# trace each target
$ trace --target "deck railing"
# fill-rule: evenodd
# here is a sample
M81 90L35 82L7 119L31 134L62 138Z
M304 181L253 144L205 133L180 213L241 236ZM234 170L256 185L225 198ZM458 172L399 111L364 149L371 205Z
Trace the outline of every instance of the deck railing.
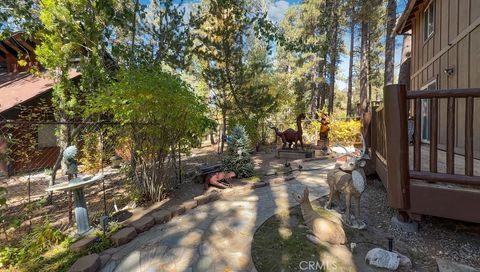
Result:
M446 163L447 167L446 172L449 178L439 178L445 182L465 184L467 180L476 182L480 186L480 178L468 179L454 173L455 157L455 141L456 99L461 98L466 98L465 117L465 145L464 149L465 171L465 176L473 176L474 171L473 166L474 155L473 144L473 131L474 97L480 97L480 88L474 89L429 90L413 91L406 92L406 99L410 99L414 101L415 121L415 132L421 132L421 105L422 99L429 99L430 109L429 117L430 121L430 158L429 171L432 173L437 173L438 151L438 119L439 99L444 98L448 99L447 106L447 133L446 156ZM414 133L414 171L412 174L420 179L428 178L425 173L421 173L421 137L420 133ZM441 175L433 175L438 179Z
M470 89L430 90L407 91L404 85L390 85L385 87L384 96L385 107L384 112L385 119L386 155L388 170L387 188L390 207L409 212L441 216L476 222L480 222L480 216L470 211L467 206L477 203L480 190L480 177L474 175L474 98L480 97L480 88ZM429 162L427 167L422 169L422 115L429 118L429 135L424 135L423 140L429 141ZM409 170L409 156L408 115L409 105L413 106L414 120L413 157L413 167ZM455 143L459 133L457 124L457 112L465 110L464 139L464 145L463 150L455 150ZM442 147L446 154L446 173L438 173L439 134L446 145ZM464 173L455 173L455 157L456 151L464 156L463 161L465 168ZM457 99L465 99L465 108L455 108ZM446 106L446 120L439 120L439 109L445 110ZM445 186L441 184L460 185L468 185L469 191L458 187ZM422 112L422 105L425 101L430 108L429 113ZM447 105L440 107L439 99L446 99ZM439 130L439 122L446 122L445 129ZM424 183L411 183L415 180L424 181ZM441 136L440 131L446 134Z

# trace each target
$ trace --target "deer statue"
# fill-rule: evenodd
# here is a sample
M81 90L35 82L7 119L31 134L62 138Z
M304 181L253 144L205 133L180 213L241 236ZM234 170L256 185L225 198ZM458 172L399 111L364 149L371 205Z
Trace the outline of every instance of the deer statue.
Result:
M282 132L279 132L277 128L275 127L270 127L275 130L277 136L281 138L283 143L283 147L281 148L286 148L286 143L288 143L290 149L294 143L296 146L299 141L302 149L303 149L303 132L301 123L306 117L305 113L301 113L301 114L297 116L296 121L297 127L297 131L291 128L289 128Z
M309 189L305 187L303 197L299 194L293 193L294 198L300 203L303 218L306 225L310 233L307 237L307 239L316 244L320 244L319 241L323 242L327 242L334 245L345 244L346 240L346 237L340 221L334 221L323 217L318 213L314 211L310 202L309 197Z
M358 220L360 215L360 199L362 194L365 189L366 181L366 176L363 168L366 164L366 160L371 159L366 153L366 146L364 137L362 133L361 141L362 139L362 148L359 156L349 152L345 149L349 158L349 159L338 167L330 171L327 175L327 181L330 190L329 197L326 207L327 209L331 208L333 197L340 201L340 193L345 194L346 218L347 224L351 224L350 217L350 212L351 200L353 196L356 203L355 216L356 220Z

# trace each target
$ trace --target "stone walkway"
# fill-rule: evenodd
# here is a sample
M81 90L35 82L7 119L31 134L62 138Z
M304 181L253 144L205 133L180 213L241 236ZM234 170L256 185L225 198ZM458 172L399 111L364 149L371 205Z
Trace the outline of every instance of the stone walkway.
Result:
M296 172L296 178L277 185L266 186L252 191L247 194L233 196L229 199L221 199L195 208L165 224L155 226L147 232L143 233L125 245L107 250L111 258L102 271L117 271L121 272L142 271L148 272L187 271L210 271L214 272L235 271L256 271L251 259L251 243L256 229L267 219L274 214L287 210L291 206L299 204L292 197L292 192L302 192L305 186L309 187L311 200L328 194L328 186L326 182L326 174L328 170L333 168L334 164L329 161L313 161L302 163L304 169L322 168L320 170Z

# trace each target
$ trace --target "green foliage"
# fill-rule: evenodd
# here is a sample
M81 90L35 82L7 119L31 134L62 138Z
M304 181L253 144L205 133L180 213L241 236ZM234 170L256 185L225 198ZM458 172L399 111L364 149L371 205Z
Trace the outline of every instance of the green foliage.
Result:
M191 35L191 25L185 19L186 15L186 11L183 3L172 0L151 0L145 12L144 24L141 25L141 32L142 38L138 41L143 44L139 48L145 53L142 59L148 60L147 65L158 64L165 64L173 69L182 68L186 68L192 56L189 51L193 43Z
M329 136L330 144L335 144L348 145L356 143L359 141L359 134L361 131L361 125L362 127L361 121L357 120L350 120L346 121L336 120L331 122Z
M100 136L98 132L94 132L83 135L83 143L81 147L81 156L79 160L82 166L81 172L92 173L96 173L101 167L103 152L100 145L100 139L99 141Z
M350 145L359 142L359 135L361 131L361 121L353 119L348 120L344 119L339 119L331 118L330 126L329 137L329 141L330 145L334 145L338 144L343 145ZM305 130L304 136L312 140L318 138L318 134L320 130L321 124L319 120L313 120L305 127L304 132Z
M249 139L243 126L236 125L232 130L229 136L227 152L223 157L222 160L224 171L232 171L236 173L238 177L243 178L252 176L254 172L254 165L251 157L248 151Z
M2 0L0 3L0 40L4 40L4 38L9 36L14 30L20 29L30 34L36 31L41 28L41 26L38 20L36 10L38 2L35 0Z
M131 176L148 200L161 200L174 185L171 175L173 161L170 155L188 151L197 140L212 123L206 116L207 107L188 85L175 74L163 71L159 67L154 68L136 68L120 72L118 79L109 89L110 90L90 101L90 112L94 114L112 114L115 121L121 122L118 134L129 147L134 150L132 159Z
M226 121L228 115L228 127L242 123L246 128L254 146L261 141L262 136L257 127L262 124L266 124L266 118L277 109L279 98L279 89L275 87L276 83L269 57L271 49L270 39L256 35L260 30L264 30L269 27L262 15L262 9L248 0L235 1L203 0L195 17L195 53L198 58L199 66L198 73L204 80L211 93L211 101L219 111L222 116L222 122ZM226 124L221 132L226 133Z
M18 246L11 246L0 248L0 269L7 269L7 271L20 271L24 272L35 271L43 272L60 271L67 271L70 266L80 257L84 255L102 252L112 246L111 235L121 228L121 224L114 222L110 222L108 230L105 234L99 230L95 231L94 235L99 239L91 245L85 250L81 252L73 252L69 250L71 244L76 241L73 237L67 236L58 230L54 229L50 223L39 226L21 240Z
M38 266L45 258L44 254L53 247L62 243L66 237L63 233L58 230L54 229L50 223L45 224L37 227L20 241L19 245L15 247L5 247L0 250L0 267L18 267L22 271L38 271Z

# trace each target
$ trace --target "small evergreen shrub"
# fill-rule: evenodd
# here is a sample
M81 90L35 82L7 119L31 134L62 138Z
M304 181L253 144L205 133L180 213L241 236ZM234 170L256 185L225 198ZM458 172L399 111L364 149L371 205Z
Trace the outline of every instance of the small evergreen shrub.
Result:
M248 151L249 143L249 139L244 126L236 125L232 130L227 140L228 145L226 154L223 157L222 161L223 165L223 169L225 172L232 171L236 173L237 177L242 178L249 177L253 175L254 171L254 165L251 157Z

